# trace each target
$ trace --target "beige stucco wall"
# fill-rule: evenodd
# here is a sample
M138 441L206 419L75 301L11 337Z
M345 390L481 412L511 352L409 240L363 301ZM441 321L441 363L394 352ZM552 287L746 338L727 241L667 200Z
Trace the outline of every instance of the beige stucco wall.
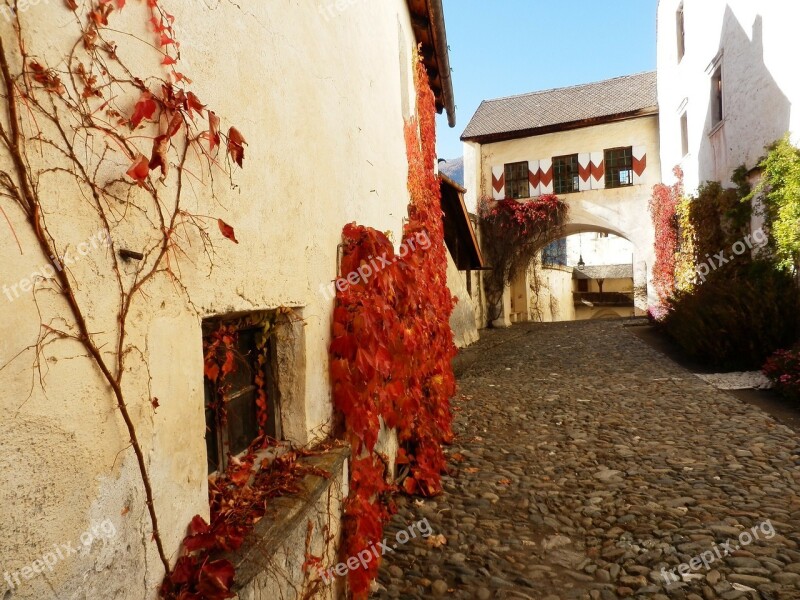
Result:
M447 282L450 292L458 300L450 318L450 325L454 335L454 340L457 347L462 348L472 345L479 340L479 336L475 311L475 305L466 287L464 273L459 271L449 252L447 252Z
M398 244L408 201L401 101L413 89L411 64L400 66L399 55L412 56L414 42L405 1L361 2L324 15L316 3L304 0L240 4L211 0L195 3L162 0L163 7L175 15L183 43L184 70L193 80L192 90L223 119L223 128L234 124L248 141L244 171L234 170L234 190L218 175L214 197L195 181L186 195L186 208L193 213L221 218L235 227L239 246L221 238L213 220L206 223L214 245L212 269L196 236L180 260L180 278L186 294L166 277L156 278L134 302L128 331L131 353L125 387L153 483L164 543L173 561L192 515L208 514L203 406L201 318L233 312L298 307L305 326L305 395L285 408L284 434L300 445L326 435L332 417L327 360L332 302L319 289L335 277L342 226L352 220L391 233ZM54 569L25 582L8 598L150 598L163 575L151 537L139 475L121 421L106 387L76 344L62 341L48 347L41 359L43 381L33 367L40 320L69 315L64 305L46 294L38 294L38 310L31 293L9 302L0 295L0 366L16 359L0 371L0 462L3 482L0 486L0 575L28 566L57 544L76 542L82 533L107 520L114 524L115 535L57 563ZM101 346L114 340L118 299L110 272L109 248L97 248L73 266L74 277L81 282L78 296ZM62 248L73 248L100 230L98 222L68 178L52 177L43 184L47 221ZM59 0L33 5L20 15L27 31L26 49L56 69L77 36L72 15ZM0 200L24 252L7 243L0 263L0 283L14 284L45 264L19 211L5 199ZM157 233L134 211L125 223L110 229L114 248L142 249ZM159 74L159 57L136 39L109 34L120 42L119 51L143 76ZM113 28L147 35L144 3L129 2L123 14L112 16ZM0 18L0 36L12 38L10 24ZM133 280L135 263L124 266L127 283ZM157 396L161 406L154 414L149 398ZM117 176L129 165L120 163Z
M531 315L533 319L546 322L571 321L575 319L575 313L572 289L572 267L548 267L542 268L537 264L539 280L539 295L532 294L530 299L531 305Z
M560 196L569 204L570 214L565 233L570 234L591 231L607 232L627 239L633 244L633 262L641 267L636 271L643 279L646 272L648 292L652 297L651 271L654 260L654 233L648 206L653 186L661 182L661 170L659 134L659 117L651 116L578 129L488 144L465 143L465 184L469 191L467 195L468 206L481 198L492 196L492 167L514 162L537 160L572 154L603 151L608 148L627 146L645 146L647 153L647 167L639 184L622 188L584 191ZM642 297L639 309L646 309L647 304Z
M729 184L732 172L743 163L752 169L764 153L764 147L791 130L795 143L800 143L800 113L796 108L800 98L800 80L797 76L797 59L791 48L800 20L800 3L784 0L660 0L658 12L658 83L662 133L661 148L664 181L673 182L672 168L679 164L684 169L687 190L693 192L703 181L714 180ZM711 79L716 59L723 68L724 125L712 129L711 98ZM682 1L684 8L686 52L682 60L678 61L677 26L676 12ZM681 114L687 113L689 152L684 158L681 145Z

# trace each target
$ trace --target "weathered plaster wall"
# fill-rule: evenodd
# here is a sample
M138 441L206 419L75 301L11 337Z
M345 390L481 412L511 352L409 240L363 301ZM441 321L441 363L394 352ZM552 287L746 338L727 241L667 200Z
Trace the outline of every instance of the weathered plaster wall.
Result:
M539 294L531 294L531 317L535 320L543 322L571 321L575 319L575 311L572 290L572 267L543 267L537 265L539 281Z
M402 100L414 86L411 64L400 66L398 55L412 56L415 45L405 1L362 2L327 14L311 0L241 4L212 0L196 3L162 0L179 25L185 73L193 79L193 91L223 119L223 125L235 124L247 139L245 170L236 172L233 191L217 176L215 199L196 181L186 193L187 211L222 218L236 228L239 246L220 238L214 221L207 222L214 245L212 269L197 237L183 247L179 276L187 294L166 277L156 278L134 304L128 335L132 350L125 386L151 475L165 546L173 561L192 515L208 513L204 435L201 319L209 315L302 306L306 379L294 386L305 394L284 411L284 433L300 444L326 435L331 417L327 359L332 302L320 289L335 277L342 225L353 220L392 233L398 245L408 202ZM11 364L0 370L0 463L3 467L0 489L0 574L19 572L59 544L74 543L84 532L109 519L116 532L7 592L3 599L151 598L163 575L150 534L138 472L119 415L104 383L76 344L62 342L49 346L41 359L44 387L33 367L40 320L69 315L64 305L46 294L24 294L10 303L0 295L0 365ZM80 284L78 295L101 345L109 344L115 333L118 298L110 274L109 248L96 247L71 268ZM21 13L28 51L56 69L78 35L64 2L40 2ZM48 223L62 248L73 248L98 233L99 225L69 178L52 177L43 186ZM17 283L45 264L19 212L3 198L1 202L24 251L7 242L0 265L0 284ZM120 54L145 75L158 74L160 57L134 38L118 36ZM135 219L110 231L114 246L141 250L155 233ZM129 2L123 14L111 16L115 29L137 31L146 39L144 2ZM0 18L0 36L12 38L10 25ZM123 267L131 282L135 263ZM161 402L156 413L150 404L153 395Z
M475 142L464 142L463 146L464 152L464 186L467 190L464 196L465 204L469 212L477 215L478 209L478 202L482 194L486 194L490 188L484 189L481 172L482 167L481 162L481 145Z
M478 341L479 337L473 301L465 285L463 276L455 264L448 251L447 283L451 293L458 300L450 319L450 324L453 331L456 346L460 348L466 347Z
M685 54L679 62L677 36L677 12L682 0L661 0L658 12L658 81L661 122L661 149L664 181L672 183L672 167L679 165L684 169L687 190L692 193L703 181L716 180L729 185L732 172L743 163L752 169L764 154L764 147L791 130L795 143L800 142L800 114L796 107L800 99L800 80L797 76L797 61L790 42L795 39L800 18L800 3L783 0L752 1L748 0L683 0L685 27ZM713 66L717 62L723 66L724 123L716 129L712 126L711 94ZM681 114L687 114L689 153L684 157L681 142Z

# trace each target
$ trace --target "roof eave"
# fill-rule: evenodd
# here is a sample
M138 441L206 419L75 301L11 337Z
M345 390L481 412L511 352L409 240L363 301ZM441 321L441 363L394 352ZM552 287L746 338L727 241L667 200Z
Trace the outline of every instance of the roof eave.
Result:
M437 112L447 112L449 127L456 127L456 111L450 64L446 30L442 0L407 0L409 10L416 39L421 44L423 57L430 80L431 85L437 100Z
M462 135L460 139L464 141L475 142L483 144L499 142L560 132L584 128L633 119L657 116L659 112L658 105L637 110L582 120L556 124L548 126L511 131L477 135Z

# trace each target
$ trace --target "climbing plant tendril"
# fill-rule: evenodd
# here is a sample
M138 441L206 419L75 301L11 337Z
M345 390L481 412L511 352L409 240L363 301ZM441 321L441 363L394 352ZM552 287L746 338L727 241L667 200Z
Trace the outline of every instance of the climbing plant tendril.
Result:
M550 241L557 238L562 232L568 216L568 206L555 195L545 195L534 199L521 201L513 199L506 199L499 201L484 199L480 203L478 215L482 234L482 243L487 261L492 269L484 274L484 290L486 295L489 326L501 316L503 294L516 274L527 270L538 252Z

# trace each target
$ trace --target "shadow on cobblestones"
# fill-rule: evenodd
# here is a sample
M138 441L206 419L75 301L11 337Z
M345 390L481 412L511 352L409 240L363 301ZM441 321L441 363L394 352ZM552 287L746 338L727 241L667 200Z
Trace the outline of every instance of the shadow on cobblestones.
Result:
M445 480L445 494L433 500L400 500L400 509L387 530L387 538L421 518L428 518L435 534L446 539L413 540L385 558L373 598L510 598L546 600L641 598L664 600L800 599L800 442L791 430L775 422L763 412L709 386L639 340L617 322L582 322L562 324L526 324L488 334L478 345L459 378L459 393L455 402L457 439L450 450L452 473ZM759 539L667 586L662 573L769 519L777 534L768 539Z

